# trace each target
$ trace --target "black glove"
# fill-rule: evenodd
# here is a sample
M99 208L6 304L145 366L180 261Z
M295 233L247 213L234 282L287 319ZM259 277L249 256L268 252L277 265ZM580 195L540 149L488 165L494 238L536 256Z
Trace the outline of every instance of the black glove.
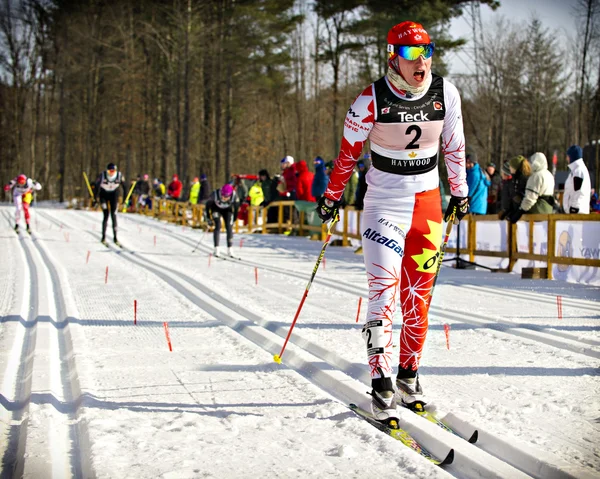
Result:
M525 211L520 208L519 209L513 212L507 217L509 222L514 223L518 222L521 217L525 212Z
M570 207L569 212L571 214L575 214L579 213L579 209L580 208Z
M468 213L469 209L469 202L468 197L460 197L452 195L444 216L444 221L448 222L454 213L454 224L458 224L464 217Z
M318 201L318 205L316 209L318 215L323 222L326 222L330 220L335 217L337 217L341 203L341 201L337 201L321 196Z

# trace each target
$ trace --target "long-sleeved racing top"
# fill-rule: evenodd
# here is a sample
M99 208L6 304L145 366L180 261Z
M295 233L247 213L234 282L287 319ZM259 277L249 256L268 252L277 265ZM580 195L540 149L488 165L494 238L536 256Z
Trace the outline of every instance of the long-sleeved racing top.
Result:
M336 159L325 196L334 200L340 199L366 141L370 142L372 165L367 174L369 196L381 197L405 196L439 187L438 156L441 136L442 142L441 148L447 168L450 191L453 196L467 197L468 193L464 157L465 145L460 96L455 86L438 75L432 74L431 85L427 91L414 96L394 87L385 76L371 84L355 99L346 116L339 155Z

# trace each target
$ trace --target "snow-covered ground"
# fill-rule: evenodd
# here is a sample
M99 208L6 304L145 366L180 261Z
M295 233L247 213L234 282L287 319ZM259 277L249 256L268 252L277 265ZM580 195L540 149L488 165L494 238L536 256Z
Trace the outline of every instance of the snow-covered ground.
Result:
M195 478L330 477L466 478L571 477L600 477L600 289L557 281L523 280L519 276L451 268L448 261L441 271L430 311L430 330L420 371L424 388L437 407L438 415L461 430L479 429L479 441L474 445L403 409L400 424L435 455L442 456L454 447L454 463L440 468L354 415L345 405L352 402L368 405L369 380L361 328L367 306L364 300L357 323L358 298L366 298L366 279L361 258L351 248L329 247L279 366L272 360L282 346L322 245L306 238L271 235L236 235L234 245L242 261L211 259L212 236L138 215L119 215L122 249L99 244L101 213L47 208L33 211L33 236L13 233L13 208L0 206L0 433L1 477ZM557 318L557 294L562 297L562 319ZM165 334L165 321L171 337L171 352ZM450 325L448 347L443 325ZM137 304L137 325L134 321L134 300Z

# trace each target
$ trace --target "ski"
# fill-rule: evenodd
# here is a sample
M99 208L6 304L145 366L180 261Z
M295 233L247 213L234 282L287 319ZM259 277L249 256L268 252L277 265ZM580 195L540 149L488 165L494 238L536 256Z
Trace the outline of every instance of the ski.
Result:
M348 406L353 412L381 431L400 441L405 445L418 453L433 464L440 466L451 464L454 458L454 450L451 448L445 458L441 460L435 457L418 443L408 432L400 428L394 429L383 423L375 419L371 413L352 403Z
M230 261L242 261L242 258L234 256L222 255L216 255L218 256L214 256L218 259Z
M107 241L101 241L101 244L108 248L109 248L109 245Z
M403 406L413 412L419 416L424 418L430 422L437 425L441 428L467 441L472 444L476 443L478 439L478 431L476 428L470 437L466 437L460 434L454 430L440 419L438 418L436 414L432 412L427 410L421 403L417 403L414 407L409 407L403 404Z

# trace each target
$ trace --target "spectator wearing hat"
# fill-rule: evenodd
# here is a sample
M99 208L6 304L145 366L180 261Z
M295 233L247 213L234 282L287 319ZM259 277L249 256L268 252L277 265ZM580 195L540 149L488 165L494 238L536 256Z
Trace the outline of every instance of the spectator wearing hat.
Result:
M570 171L564 187L563 202L562 206L565 213L570 214L589 214L590 210L590 204L589 199L591 195L591 184L589 172L583 160L583 155L582 148L578 145L572 145L567 151L568 167Z
M211 196L212 189L211 191L211 186L206 174L202 173L200 176L200 188L199 199L198 204L205 204Z
M344 206L354 206L356 201L356 193L358 186L359 175L358 174L358 167L355 167L347 183L342 197Z
M486 170L490 184L488 188L487 210L487 214L496 214L497 210L497 205L500 193L502 186L502 179L500 173L497 171L496 166L492 161L487 165Z
M317 155L313 161L315 171L311 188L311 192L316 201L323 195L327 187L329 181L329 177L325 171L325 164L324 159Z
M172 177L172 181L168 184L167 191L169 197L177 202L180 199L183 187L182 183L179 179L178 175L174 174Z
M469 193L469 199L470 211L472 214L483 215L487 213L487 204L488 188L491 183L481 169L477 161L477 157L475 153L470 153L466 155L466 176Z
M513 223L517 222L523 214L552 214L555 203L554 198L554 188L555 184L554 177L548 169L548 163L545 155L540 152L535 152L530 159L532 174L528 177L525 189L525 195L517 210L513 212L508 216L508 220Z
M280 183L278 187L278 190L282 199L292 200L296 200L296 168L293 157L288 155L283 158L280 163L280 167L282 172Z
M504 219L506 213L509 209L513 198L515 194L514 185L512 178L512 174L510 170L510 165L509 161L505 161L502 166L501 177L502 182L496 205L497 214L500 219Z

